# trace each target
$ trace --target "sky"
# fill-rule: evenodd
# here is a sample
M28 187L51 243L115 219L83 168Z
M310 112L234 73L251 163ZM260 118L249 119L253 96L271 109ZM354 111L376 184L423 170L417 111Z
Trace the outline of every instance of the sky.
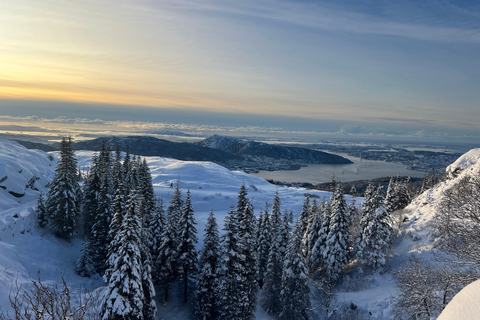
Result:
M0 117L0 127L24 123L30 116L38 125L59 117L71 119L181 123L238 127L258 126L295 131L301 130L353 135L371 135L478 139L480 114L480 3L473 1L443 1L365 0L345 1L281 0L154 0L73 0L0 0Z

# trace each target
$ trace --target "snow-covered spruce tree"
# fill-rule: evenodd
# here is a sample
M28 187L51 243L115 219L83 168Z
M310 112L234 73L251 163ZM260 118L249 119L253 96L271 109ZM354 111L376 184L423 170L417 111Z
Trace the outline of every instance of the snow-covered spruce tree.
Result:
M114 213L113 210L111 195L109 193L110 188L109 184L111 180L108 178L107 174L102 174L102 182L98 198L98 204L96 213L94 217L94 222L90 233L85 244L85 248L82 252L82 256L78 262L75 271L82 276L90 276L96 273L103 274L107 267L106 263L109 245L109 231L110 223ZM93 265L89 267L88 263L93 263Z
M140 177L139 177L141 173L139 169L140 164L139 161L139 157L133 156L130 162L129 163L129 170L126 174L124 178L125 182L125 184L129 186L129 190L138 190L140 183Z
M150 238L151 253L152 257L156 257L158 255L158 251L160 247L162 239L162 233L165 227L166 222L165 219L165 211L162 199L156 199L156 204L153 208L151 212L148 226L149 230ZM156 270L154 267L154 274Z
M319 238L318 236L317 242L319 246L318 250L321 252L325 252L326 248L327 239L329 234L330 229L330 225L332 214L331 198L328 202L324 199L322 199L322 201L320 205L320 210L322 218L322 226L319 233Z
M177 206L182 204L181 193L178 183L175 193L172 196L169 207L167 211L167 217L161 238L160 246L156 255L154 281L164 288L164 302L167 303L169 296L169 288L176 278L178 274L178 220L180 215Z
M410 187L409 186L410 182L410 178L409 177L404 181L399 181L397 184L398 204L398 209L402 209L409 205L411 201Z
M86 180L84 184L83 192L82 207L82 214L84 221L84 233L87 238L90 236L94 222L98 206L98 194L100 190L101 182L99 163L98 155L94 155L90 169Z
M386 257L392 245L393 235L393 231L391 217L383 205L382 196L378 190L377 191L374 196L377 197L376 203L380 203L374 212L372 219L369 219L369 222L365 228L361 230L362 234L357 249L357 256L359 261L362 266L372 266L375 270L380 266L385 264Z
M310 206L311 208L310 199L310 194L306 193L305 195L303 204L301 212L299 218L299 222L302 234L302 237L305 244L308 238L307 232L309 224L310 218Z
M156 197L154 192L150 170L144 157L139 167L139 177L140 191L142 195L145 202L145 212L151 212L156 204Z
M132 164L131 163L131 157L129 149L129 147L127 147L125 156L123 162L121 166L121 174L122 182L127 193L130 189L131 188L129 180L128 181L127 176L128 174L131 169Z
M199 261L199 274L196 282L195 299L195 313L199 319L206 320L210 320L217 319L218 315L219 306L216 293L218 279L217 272L220 255L220 242L218 226L212 210L209 216L205 229L205 233L203 246L200 252Z
M247 197L248 193L246 188L245 183L243 183L240 189L237 197L236 210L236 211L238 218L244 213L245 209L249 203L249 201Z
M147 207L140 185L136 192L137 196L136 201L136 215L140 218L141 227L139 231L140 239L140 247L142 266L142 288L144 296L143 311L143 316L145 320L154 320L156 313L156 304L155 299L156 293L154 287L152 276L152 264L153 266L151 251L151 238L150 229L147 227L150 220L150 213L145 209Z
M249 201L247 200L244 211L240 217L238 232L239 240L239 244L241 272L243 273L244 281L240 285L240 293L242 298L241 309L241 319L254 319L254 312L256 308L258 287L257 280L257 260L255 244L255 218L253 208Z
M175 188L170 200L169 205L167 208L167 216L171 215L173 216L172 223L174 223L175 230L179 231L178 230L178 220L179 220L182 213L183 203L182 194L179 181L177 181L175 185Z
M364 199L362 203L361 210L361 214L362 216L360 221L359 232L356 241L357 247L360 242L362 238L362 230L364 230L373 218L376 210L379 207L380 203L378 203L379 198L376 197L376 190L371 181L368 185L364 194Z
M328 235L326 241L326 245L324 255L327 271L332 278L334 279L338 277L342 270L348 263L348 257L350 246L350 241L348 223L346 218L348 210L347 204L342 193L341 185L338 185L336 190L333 195L331 201L331 217Z
M118 185L114 200L113 205L114 214L109 227L109 244L106 263L106 270L103 278L105 283L108 283L111 275L114 270L115 262L117 259L120 245L118 235L120 232L123 222L123 218L126 213L126 201L124 193L123 183L120 181Z
M398 186L397 182L394 182L393 177L391 177L389 182L386 194L384 201L384 206L386 210L390 213L394 212L394 211L398 210L398 192L397 188Z
M283 265L283 246L282 242L283 238L281 233L282 223L280 204L280 201L277 190L272 206L272 210L269 218L270 222L272 240L269 252L266 272L261 301L262 302L262 306L267 313L278 315L282 309L279 293L281 289L282 283L281 284Z
M270 224L268 215L267 211L262 214L261 212L259 219L259 227L257 243L257 279L259 287L262 288L264 281L264 276L266 271L268 259L268 255L270 248L271 243Z
M143 313L145 298L142 286L142 273L141 240L138 232L141 228L140 217L136 214L135 203L135 193L131 191L127 204L127 211L122 224L120 231L116 236L115 241L119 244L117 256L113 264L113 269L108 280L106 292L103 299L101 307L101 315L103 320L118 319L144 320Z
M56 168L54 177L50 184L51 188L47 194L46 206L47 214L52 225L53 233L58 237L69 241L76 235L76 227L79 210L79 205L81 193L78 182L77 167L77 161L72 146L71 138L63 138L61 143L60 158Z
M117 145L115 152L115 155L112 161L112 171L113 189L116 190L118 189L118 182L123 181L122 172L122 164L120 147Z
M323 220L322 214L323 214L318 205L315 198L310 208L310 212L311 220L308 227L306 235L307 236L306 243L306 252L307 264L311 272L314 272L320 265L320 263L323 259L323 251L324 245L323 238L319 240Z
M309 295L310 291L308 285L308 270L304 253L305 251L303 240L302 227L299 220L290 238L284 260L282 278L282 289L280 293L282 308L280 315L280 319L291 320L304 320L308 319L307 312L310 307L310 299Z
M240 289L240 284L244 282L246 278L242 268L239 243L238 230L238 223L236 211L231 206L225 219L224 224L224 233L222 237L222 249L218 272L218 281L217 298L220 304L220 319L241 319L241 304L244 298L241 294Z
M179 222L179 228L178 239L179 241L177 250L179 259L179 274L181 274L184 286L184 302L187 302L188 290L187 292L188 284L188 277L191 272L195 272L198 259L196 248L196 244L198 240L196 235L197 231L195 227L194 210L191 203L191 195L188 189Z
M37 223L38 227L43 228L45 228L48 224L47 215L47 211L45 205L44 199L42 193L40 193L38 198L37 201L36 213L37 217Z

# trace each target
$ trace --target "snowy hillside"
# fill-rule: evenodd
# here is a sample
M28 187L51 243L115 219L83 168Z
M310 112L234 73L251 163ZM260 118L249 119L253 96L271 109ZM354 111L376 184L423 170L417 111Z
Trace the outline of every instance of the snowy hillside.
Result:
M78 277L73 271L83 245L82 240L77 238L68 243L53 237L48 231L36 228L34 209L39 193L48 191L46 185L53 176L56 161L43 151L28 150L14 142L0 139L0 233L0 310L9 310L10 306L8 298L12 284L16 282L23 287L30 287L30 279L36 279L39 272L44 283L59 283L62 275L75 293L83 284L91 291L103 286L102 280ZM347 268L345 279L336 290L332 303L337 315L355 310L360 319L392 319L391 298L397 294L396 284L391 272L400 269L402 262L418 257L428 261L433 259L432 239L428 237L428 226L445 191L465 175L480 171L480 149L475 149L464 155L448 168L450 179L416 198L405 210L406 220L393 248L391 256L382 272L373 274L361 274L354 268ZM183 192L190 190L200 240L196 248L201 248L204 228L209 212L213 210L221 227L230 205L235 205L240 186L244 183L248 191L248 197L254 206L256 216L267 203L271 205L275 192L279 193L282 211L292 209L295 219L300 214L306 189L280 187L242 172L232 171L210 162L185 161L156 157L146 157L152 176L155 193L166 203L170 200L174 185L179 181ZM183 306L173 305L159 307L159 318L189 319L189 314ZM94 153L90 151L80 151L76 153L79 166L82 170L88 170ZM320 200L331 196L330 192L307 191ZM257 319L272 319L259 307L256 313ZM313 300L312 307L319 310L323 307ZM52 153L54 159L57 153Z
M59 282L62 274L74 291L78 290L83 283L92 291L103 284L101 280L78 277L73 270L82 248L82 242L80 238L68 243L57 239L44 230L36 228L34 208L40 191L44 193L48 190L45 186L53 176L55 161L49 160L49 155L41 151L29 150L11 141L0 139L0 167L7 176L4 180L7 189L0 189L0 306L1 310L10 310L8 297L12 284L16 281L23 286L30 286L30 279L37 279L38 272L45 283ZM190 188L200 242L197 247L200 248L205 223L209 212L213 209L221 226L230 205L235 205L239 187L245 182L251 200L257 214L267 203L271 204L275 193L278 190L282 203L282 210L293 210L295 217L299 214L306 189L285 188L273 185L262 179L240 172L233 172L218 165L208 162L188 162L156 157L146 157L153 179L155 193L167 203L170 199L174 184L179 179L183 192ZM91 163L93 151L80 151L76 153L79 166L82 170L87 170ZM331 196L328 192L312 191L319 199ZM32 177L39 177L34 184L34 189L27 186ZM25 196L18 198L8 192L10 189ZM55 158L57 153L51 153Z

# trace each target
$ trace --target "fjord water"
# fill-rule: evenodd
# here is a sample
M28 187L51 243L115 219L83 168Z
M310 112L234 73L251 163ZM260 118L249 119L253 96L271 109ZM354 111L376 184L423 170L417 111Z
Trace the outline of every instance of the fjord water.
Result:
M425 173L420 171L407 169L403 164L372 160L367 160L342 154L340 154L353 162L353 164L341 165L311 164L298 170L261 171L257 173L252 173L252 175L266 179L270 179L285 182L305 182L315 184L329 182L334 178L338 181L343 181L343 182L359 180L367 180L382 177L400 176L423 177Z

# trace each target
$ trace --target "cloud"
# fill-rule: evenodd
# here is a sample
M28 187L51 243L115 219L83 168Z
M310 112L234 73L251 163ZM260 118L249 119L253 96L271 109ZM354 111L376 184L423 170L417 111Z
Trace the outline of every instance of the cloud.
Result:
M176 0L167 2L160 7L172 9L230 14L277 21L290 24L337 32L344 32L360 34L395 36L413 39L453 43L480 43L480 26L477 16L450 3L444 6L435 6L436 14L431 13L435 3L427 2L431 5L422 5L418 3L412 7L406 1L384 2L376 4L375 10L389 13L388 17L371 13L367 10L354 12L349 10L349 3L345 2L335 5L317 2L289 1L276 0L266 1L210 1ZM456 8L456 13L453 17L450 11L452 7ZM442 15L448 15L450 19L445 26L446 20ZM354 7L358 10L359 6Z

